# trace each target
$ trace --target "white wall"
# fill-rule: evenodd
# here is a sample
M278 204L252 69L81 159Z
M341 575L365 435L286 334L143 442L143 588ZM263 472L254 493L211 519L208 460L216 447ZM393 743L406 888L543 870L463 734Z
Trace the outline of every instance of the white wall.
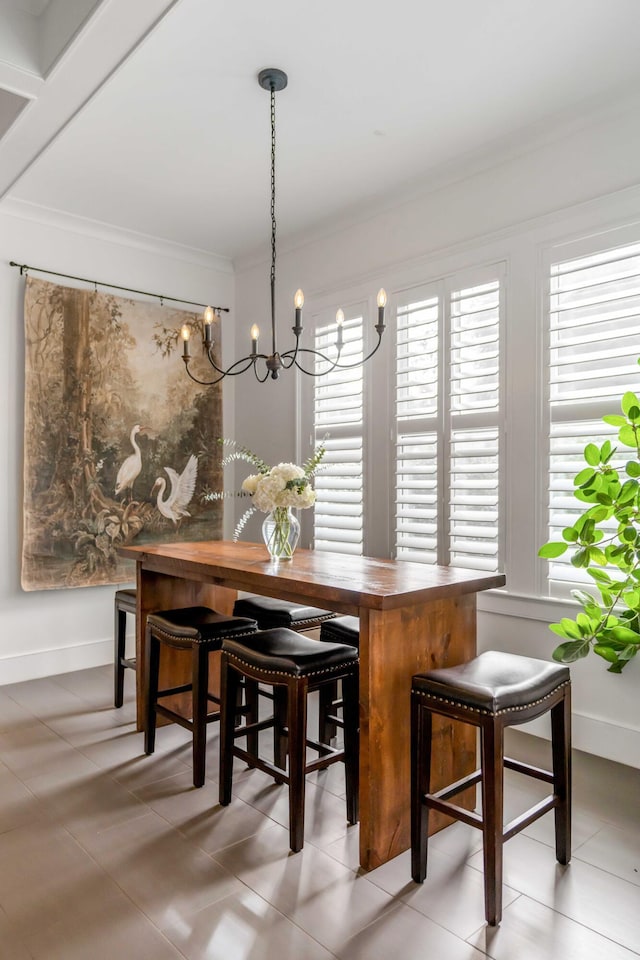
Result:
M22 520L23 408L24 377L23 282L17 269L8 266L10 260L84 277L203 302L213 302L233 308L234 285L231 265L194 251L130 234L116 234L85 222L59 219L26 205L6 203L0 206L0 315L4 332L0 363L1 404L0 421L0 448L3 452L4 468L0 473L0 601L0 684L68 671L113 661L113 587L23 592L20 586ZM233 434L233 396L224 395L225 433Z
M513 479L529 509L508 505L508 537L516 551L524 529L530 534L542 492L536 489L532 459L539 413L532 401L541 326L536 288L539 247L578 234L596 233L625 222L640 219L640 126L636 107L599 120L554 143L542 144L536 149L396 207L374 213L365 221L343 225L279 245L277 308L281 350L291 343L292 293L302 286L311 311L341 293L353 299L375 293L379 285L411 285L467 261L504 259L512 273L519 272L518 297L507 304L507 400L529 419L530 433L509 437L515 451L510 461L518 475ZM640 719L637 703L640 675L640 662L633 662L621 677L606 674L605 665L594 658L574 666L574 733L577 747L640 767ZM236 438L270 461L294 456L299 387L292 373L283 373L280 380L260 385L246 377L236 387ZM521 597L498 610L486 601L479 617L479 644L549 658L555 644L543 616L554 619L557 612L535 610ZM236 315L238 354L247 352L249 326L257 321L265 331L268 312L268 263L247 261L237 264ZM385 370L383 352L371 362L376 389ZM517 595L525 586L517 582L510 584ZM532 569L536 562L533 548L530 561Z

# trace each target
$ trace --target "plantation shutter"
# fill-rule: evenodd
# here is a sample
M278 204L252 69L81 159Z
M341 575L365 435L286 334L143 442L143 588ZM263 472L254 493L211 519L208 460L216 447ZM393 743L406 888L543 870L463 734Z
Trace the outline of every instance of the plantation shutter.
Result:
M465 286L463 277L411 292L398 300L396 350L396 414L395 546L397 558L439 563L486 571L499 569L500 434L502 429L500 403L500 283L495 267L487 282Z
M439 291L431 295L426 295L398 303L396 345L396 450L395 537L396 555L399 559L420 561L434 564L439 561L438 536L442 515L440 508L441 481L439 474L441 455L440 444L439 367L440 321L441 304Z
M563 528L571 525L584 509L573 496L573 478L584 465L583 451L589 441L601 445L606 438L616 438L617 431L601 421L603 415L620 412L620 397L628 390L638 390L640 381L636 359L640 353L640 242L551 264L549 282L549 359L548 512L547 539L560 541ZM548 563L548 589L551 596L567 596L571 587L593 582L584 571L573 567L570 562L571 551ZM614 465L621 460L614 456Z
M323 440L327 449L322 468L315 478L316 500L314 515L314 549L361 555L363 551L363 367L358 365L345 369L337 369L322 373L328 366L328 362L317 360L313 397L313 424L315 444ZM363 316L356 316L345 320L343 327L343 346L340 362L346 364L360 364L363 356ZM333 323L316 328L314 349L324 354L330 359L334 358L337 326Z
M500 284L497 279L485 284L454 290L450 297L450 426L449 449L449 561L451 565L490 572L498 571L499 535L500 454Z

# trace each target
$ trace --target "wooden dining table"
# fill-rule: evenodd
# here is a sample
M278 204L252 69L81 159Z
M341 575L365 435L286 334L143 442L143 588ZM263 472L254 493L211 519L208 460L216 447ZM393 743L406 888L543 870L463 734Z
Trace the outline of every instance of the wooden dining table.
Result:
M505 577L498 573L485 574L451 567L299 549L290 561L271 562L263 544L210 541L120 547L119 554L136 561L137 611L137 682L138 724L141 729L144 721L144 631L148 612L203 604L230 615L238 591L289 600L360 617L360 864L366 870L373 869L407 849L410 844L410 691L412 674L461 663L476 654L476 593L504 585ZM476 762L475 730L443 720L434 724L432 786L435 790L473 771ZM168 686L187 677L188 663L178 652L167 651L160 681ZM433 831L450 822L434 815ZM471 795L466 804L474 806Z

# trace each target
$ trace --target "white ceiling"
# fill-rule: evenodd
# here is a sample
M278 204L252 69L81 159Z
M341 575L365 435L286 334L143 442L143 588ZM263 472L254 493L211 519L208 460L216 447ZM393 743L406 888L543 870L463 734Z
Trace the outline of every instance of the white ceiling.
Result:
M269 95L257 85L256 74L264 66L278 66L289 73L289 87L277 96L279 237L318 227L414 192L550 136L636 95L640 79L640 0L514 0L326 0L321 4L292 0L135 0L102 0L80 19L77 32L0 144L0 194L235 258L262 246L269 231ZM21 0L23 6L38 12L45 4Z

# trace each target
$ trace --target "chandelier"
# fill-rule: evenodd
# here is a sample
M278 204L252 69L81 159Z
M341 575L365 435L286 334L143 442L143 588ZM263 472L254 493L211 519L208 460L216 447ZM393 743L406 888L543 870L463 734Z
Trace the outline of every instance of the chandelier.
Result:
M259 328L255 323L250 329L251 353L233 363L225 369L217 365L214 358L214 343L212 325L219 311L208 305L203 314L203 331L202 340L203 352L214 371L214 378L209 380L200 379L189 368L192 359L190 341L192 329L187 323L181 329L183 344L183 358L187 374L198 384L213 385L228 376L236 376L252 369L258 382L264 382L269 377L278 379L280 371L295 367L303 373L312 376L321 376L335 369L346 369L359 366L371 358L379 348L385 327L384 314L387 298L385 290L381 288L377 295L378 317L375 327L378 338L374 347L365 357L353 362L342 361L344 312L339 308L336 314L336 340L332 355L300 346L302 309L305 297L299 288L294 295L294 325L292 329L295 339L294 346L282 352L278 351L276 336L275 313L275 293L276 273L275 158L276 138L275 115L275 94L287 87L288 79L286 73L276 68L267 68L258 73L258 82L263 89L270 91L271 148L271 251L270 288L271 352L267 354L258 352ZM301 363L302 356L315 362L323 361L325 365L317 369L306 369ZM259 361L264 362L264 373L258 365Z

